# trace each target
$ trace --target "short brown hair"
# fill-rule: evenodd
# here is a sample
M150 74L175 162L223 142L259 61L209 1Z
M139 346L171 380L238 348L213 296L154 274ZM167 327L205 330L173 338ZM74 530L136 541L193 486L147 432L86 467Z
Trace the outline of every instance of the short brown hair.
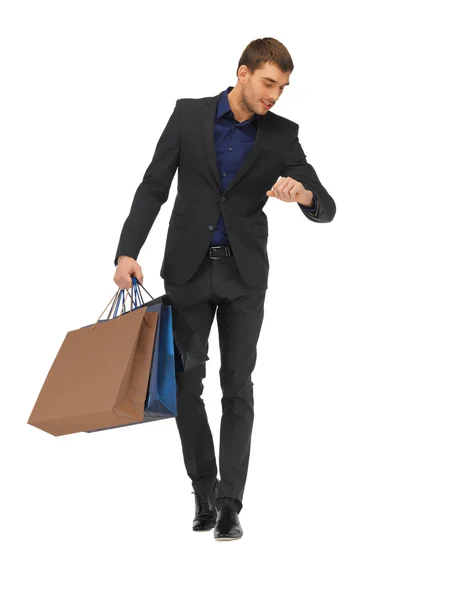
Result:
M292 72L294 68L292 59L286 47L280 42L274 38L268 37L255 39L249 43L242 54L237 67L236 75L238 75L238 70L241 65L246 65L252 75L256 69L262 68L263 63L267 62L275 64L282 72Z

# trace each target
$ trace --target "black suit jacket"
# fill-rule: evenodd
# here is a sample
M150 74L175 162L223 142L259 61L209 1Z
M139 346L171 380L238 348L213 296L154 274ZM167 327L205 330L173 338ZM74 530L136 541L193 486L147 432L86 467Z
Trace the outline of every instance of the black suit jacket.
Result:
M137 258L163 203L167 200L174 175L178 167L178 181L177 192L170 220L160 275L167 281L182 284L191 278L205 256L221 211L238 268L245 282L251 286L267 287L269 264L267 252L268 224L263 208L269 198L266 194L280 176L290 176L303 184L305 188L316 194L318 205L315 213L304 210L301 204L297 204L307 218L318 223L330 222L334 217L336 209L335 202L321 183L312 165L308 164L298 138L299 125L270 111L260 118L254 145L228 187L222 193L215 152L214 133L215 113L221 92L215 96L197 99L186 98L177 100L172 114L157 144L153 157L135 194L129 214L123 226L114 262L122 255Z

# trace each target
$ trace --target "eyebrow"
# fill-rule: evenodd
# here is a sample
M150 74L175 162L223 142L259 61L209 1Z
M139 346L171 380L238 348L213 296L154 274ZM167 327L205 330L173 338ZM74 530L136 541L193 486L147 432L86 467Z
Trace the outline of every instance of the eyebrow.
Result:
M265 79L274 83L277 83L277 81L268 77L263 77L263 79ZM289 85L289 83L288 81L285 85L285 86Z

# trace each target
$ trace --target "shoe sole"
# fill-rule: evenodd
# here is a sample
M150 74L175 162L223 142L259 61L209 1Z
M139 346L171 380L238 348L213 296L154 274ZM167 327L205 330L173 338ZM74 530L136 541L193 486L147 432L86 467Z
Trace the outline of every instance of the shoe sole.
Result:
M230 537L225 537L215 538L215 541L234 541L239 540L243 537L241 536L236 538Z
M216 523L214 522L213 524L212 522L210 526L205 526L201 528L194 528L193 526L192 530L196 532L199 531L210 531L215 528Z

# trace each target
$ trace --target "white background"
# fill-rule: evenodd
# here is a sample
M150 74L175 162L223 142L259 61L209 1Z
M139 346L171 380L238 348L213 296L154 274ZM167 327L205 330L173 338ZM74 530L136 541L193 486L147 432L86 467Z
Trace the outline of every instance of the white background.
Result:
M449 599L450 590L448 316L449 201L448 180L448 31L443 2L374 2L206 3L90 2L4 2L1 12L2 90L1 98L2 306L1 509L2 597L59 599L230 598L266 597L314 599ZM177 98L211 96L236 83L237 62L249 41L266 35L279 39L290 50L295 66L290 82L273 111L300 124L299 138L308 159L338 206L332 223L314 224L295 205L268 198L270 274L254 381L255 415L249 471L240 517L245 536L238 542L219 544L210 533L193 533L194 500L174 419L106 432L54 437L25 423L67 331L95 321L116 290L113 262L123 222ZM159 273L178 175L139 256L146 287L155 297L165 292ZM217 321L212 329L204 399L218 453L221 406Z

